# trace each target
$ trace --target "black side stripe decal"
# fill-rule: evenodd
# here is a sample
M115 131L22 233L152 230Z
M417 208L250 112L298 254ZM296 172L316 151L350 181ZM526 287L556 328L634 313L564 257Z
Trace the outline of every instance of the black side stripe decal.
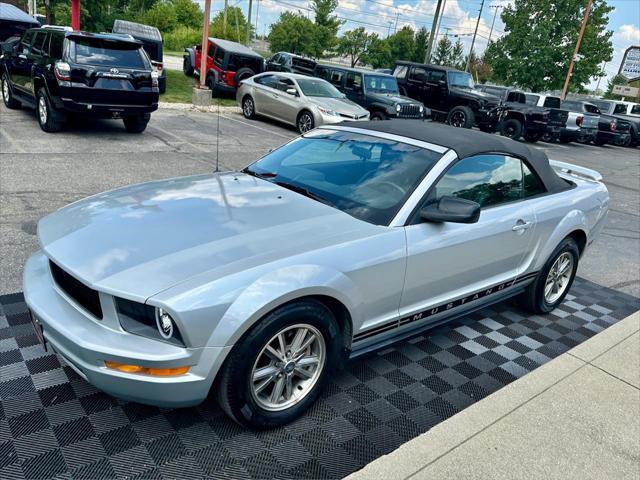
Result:
M359 341L384 332L407 324L425 319L429 317L475 301L488 296L497 294L504 290L517 284L522 283L536 276L539 272L533 272L516 278L473 293L453 301L441 304L428 309L374 328L354 335L354 342Z

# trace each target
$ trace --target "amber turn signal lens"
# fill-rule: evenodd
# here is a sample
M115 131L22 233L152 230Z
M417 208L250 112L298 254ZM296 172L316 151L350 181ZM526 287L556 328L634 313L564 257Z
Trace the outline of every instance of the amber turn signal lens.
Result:
M140 366L124 364L111 361L105 361L105 366L108 368L128 373L137 373L146 374L154 376L174 376L186 374L190 370L188 366L177 367L173 368L149 368Z

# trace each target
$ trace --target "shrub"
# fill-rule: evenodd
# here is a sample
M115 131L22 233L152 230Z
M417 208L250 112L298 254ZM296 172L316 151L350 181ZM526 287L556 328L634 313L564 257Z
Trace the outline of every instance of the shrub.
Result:
M179 26L169 33L165 33L163 36L164 44L164 49L171 51L180 51L187 47L190 47L201 43L202 39L202 30L189 27Z

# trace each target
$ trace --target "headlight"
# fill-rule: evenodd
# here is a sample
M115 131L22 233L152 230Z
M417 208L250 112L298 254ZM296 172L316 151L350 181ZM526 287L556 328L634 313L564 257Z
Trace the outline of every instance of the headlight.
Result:
M319 111L324 114L326 115L333 116L339 116L339 113L333 110L322 108L324 107L318 107Z
M145 304L115 297L115 300L118 317L121 327L127 332L180 346L185 346L179 330L174 320L166 310Z
M398 114L401 110L401 106L400 104L396 104L396 108L395 106L396 112L398 112Z
M421 104L419 107L420 114L421 113L425 112L424 111L424 108Z

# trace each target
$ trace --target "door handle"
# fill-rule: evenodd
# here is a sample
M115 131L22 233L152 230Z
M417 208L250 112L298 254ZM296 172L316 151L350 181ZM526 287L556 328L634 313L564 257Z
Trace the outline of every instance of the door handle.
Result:
M522 220L518 220L518 222L512 228L512 230L516 232L521 231L523 231L529 229L533 224L533 222L529 222L529 221L526 222Z

